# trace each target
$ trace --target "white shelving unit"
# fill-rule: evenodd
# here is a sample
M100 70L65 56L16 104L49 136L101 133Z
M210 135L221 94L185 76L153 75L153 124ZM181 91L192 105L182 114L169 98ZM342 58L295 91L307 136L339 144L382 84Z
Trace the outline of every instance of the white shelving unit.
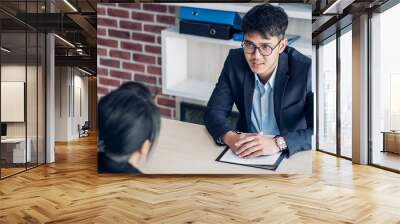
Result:
M231 40L223 40L184 34L180 34L177 27L173 27L162 31L162 57L163 93L166 94L204 101L208 101L217 80L221 71L226 58L230 49L240 47L240 42Z
M198 100L204 102L208 101L214 88L230 49L241 47L239 41L217 39L179 33L178 27L174 27L163 30L161 34L162 40L162 75L163 79L162 90L164 94L166 94L193 100ZM303 4L292 4L285 8L292 23L288 28L288 34L300 34L300 38L291 45L304 54L311 57L312 53L311 42L311 10L307 10L307 6ZM212 9L235 11L242 13L247 12L256 3L231 4L233 3L222 4L218 3L165 3L172 5L196 7ZM303 28L308 27L309 22L309 30Z

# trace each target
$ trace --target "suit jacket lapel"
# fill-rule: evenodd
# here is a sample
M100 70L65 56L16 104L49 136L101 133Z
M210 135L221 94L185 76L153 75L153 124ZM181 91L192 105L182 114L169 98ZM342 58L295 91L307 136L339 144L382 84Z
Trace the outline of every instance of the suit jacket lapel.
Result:
M245 73L244 82L244 99L245 117L247 129L246 132L249 132L251 123L251 114L253 98L254 91L255 85L255 77L253 72L249 69L249 71L246 75Z
M278 127L279 127L280 130L281 124L280 120L281 110L281 105L287 83L289 78L288 71L288 59L287 54L284 52L280 54L279 58L278 67L276 73L275 81L273 89L274 89L274 112Z

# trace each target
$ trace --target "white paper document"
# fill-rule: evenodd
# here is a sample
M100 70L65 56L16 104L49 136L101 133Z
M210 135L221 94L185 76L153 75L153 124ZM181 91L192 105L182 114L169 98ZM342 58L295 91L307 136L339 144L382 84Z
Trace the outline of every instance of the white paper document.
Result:
M261 156L253 158L247 158L249 159L242 158L236 155L229 149L225 152L225 153L219 160L219 161L224 162L241 164L250 165L274 165L278 159L279 159L282 152L277 153L277 154L266 156Z

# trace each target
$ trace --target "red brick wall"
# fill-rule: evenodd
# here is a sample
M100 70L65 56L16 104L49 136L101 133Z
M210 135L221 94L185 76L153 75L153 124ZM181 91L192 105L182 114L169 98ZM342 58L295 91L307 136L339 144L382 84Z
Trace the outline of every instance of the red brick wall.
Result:
M176 7L158 4L140 3L99 3L97 6L98 17L97 18L97 43L98 85L97 89L98 99L127 81L132 80L141 82L148 86L156 96L155 101L164 117L175 118L176 116L175 106L176 102L174 97L161 94L161 86L162 82L161 71L161 30L175 25L177 21L175 14Z

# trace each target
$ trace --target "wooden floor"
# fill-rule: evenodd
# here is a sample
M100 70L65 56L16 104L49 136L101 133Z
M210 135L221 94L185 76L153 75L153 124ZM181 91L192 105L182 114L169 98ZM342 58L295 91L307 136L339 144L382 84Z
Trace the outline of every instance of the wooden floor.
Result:
M26 170L25 166L24 168L19 168L19 167L17 168L0 168L1 170L1 178L2 178L18 173Z
M56 145L56 163L39 167L0 181L0 223L178 223L342 223L400 223L400 175L368 166L352 165L350 161L336 158L319 152L314 153L313 175L309 176L294 175L264 176L150 176L98 175L96 171L96 137L89 137L79 141Z
M0 168L1 170L0 169L1 174L1 178L5 178L9 176L14 175L21 172L26 171L28 169L32 169L38 166L36 165L38 164L27 164L27 166L25 169L25 165L19 165L18 167L14 167Z

